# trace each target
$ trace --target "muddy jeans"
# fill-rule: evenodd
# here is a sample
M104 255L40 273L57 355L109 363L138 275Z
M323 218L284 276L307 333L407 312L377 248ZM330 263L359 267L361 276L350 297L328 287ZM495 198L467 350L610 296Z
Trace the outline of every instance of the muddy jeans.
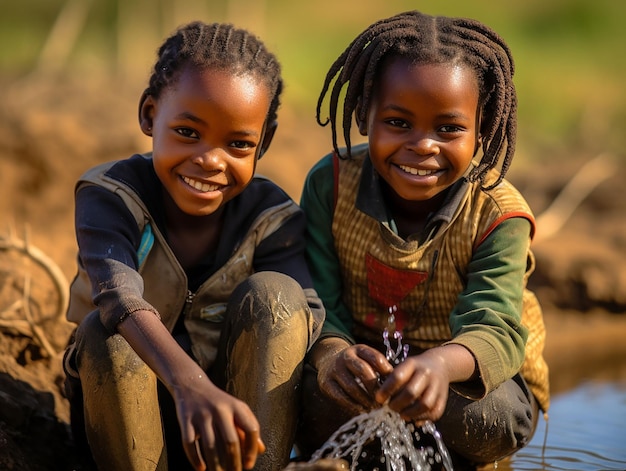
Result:
M99 469L106 470L176 470L191 469L182 449L179 430L172 398L147 365L140 359L121 335L107 333L95 311L87 316L77 329L73 341L67 349L65 362L67 395L70 400L72 428L77 442L89 448ZM317 336L321 320L315 319L299 284L287 276L272 272L262 272L251 276L234 291L228 305L216 361L209 374L214 383L249 405L259 421L267 452L258 459L255 469L277 470L287 465L294 438L300 399L299 394L304 355ZM179 342L184 347L187 342L183 337Z
M450 389L446 408L442 417L435 425L453 459L456 468L462 469L469 464L491 463L514 453L529 443L535 431L539 410L535 399L522 377L518 375L505 382L480 400L469 400ZM303 379L303 410L298 432L297 445L303 458L307 458L316 450L339 428L352 417L325 396L317 385L317 372L307 364Z

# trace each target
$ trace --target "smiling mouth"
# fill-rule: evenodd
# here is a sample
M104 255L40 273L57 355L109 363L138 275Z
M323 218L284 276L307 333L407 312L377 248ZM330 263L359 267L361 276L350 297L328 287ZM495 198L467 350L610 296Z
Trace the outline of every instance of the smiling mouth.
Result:
M199 191L204 192L210 192L218 190L220 187L219 185L211 184L198 181L182 175L182 180L188 185Z
M398 165L399 168L405 172L411 174L411 175L426 176L431 175L437 173L437 170L425 169L418 169L416 168L403 165Z

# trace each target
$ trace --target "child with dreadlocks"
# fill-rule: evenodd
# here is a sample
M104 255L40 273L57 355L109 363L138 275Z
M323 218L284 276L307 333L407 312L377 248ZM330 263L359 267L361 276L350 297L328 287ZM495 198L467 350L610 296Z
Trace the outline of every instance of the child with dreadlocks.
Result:
M99 470L226 469L279 469L288 463L296 428L299 386L305 353L317 336L325 312L312 286L304 255L305 217L297 205L274 182L254 176L257 160L267 151L277 126L277 110L282 87L280 65L260 40L246 31L227 24L194 22L179 29L161 45L149 84L139 101L139 122L142 132L153 140L151 153L101 165L86 172L77 184L75 218L80 270L72 285L68 319L79 324L64 359L74 432L78 441L83 437Z
M356 414L386 405L412 423L434 422L456 463L488 463L514 453L528 443L535 430L539 410L546 411L549 405L548 372L542 354L545 335L540 305L525 285L535 263L529 248L535 223L526 201L504 177L513 157L516 133L516 99L511 52L499 35L481 23L468 19L433 17L412 10L375 23L356 38L330 67L318 102L317 119L322 126L321 107L328 92L334 152L317 163L306 178L301 201L308 222L307 257L315 287L327 311L322 333L308 355L311 368L305 368L302 432L298 445L304 456L319 448L331 433ZM384 330L401 333L401 342L409 346L408 357L397 365L385 356ZM367 144L351 145L350 134L353 114L360 134L367 137ZM342 125L346 148L338 148L337 125ZM338 117L341 93L345 92L341 122Z

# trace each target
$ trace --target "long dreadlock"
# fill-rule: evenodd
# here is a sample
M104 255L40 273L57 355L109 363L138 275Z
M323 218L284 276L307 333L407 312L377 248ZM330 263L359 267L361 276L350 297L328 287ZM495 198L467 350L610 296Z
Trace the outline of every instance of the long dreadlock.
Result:
M394 56L405 57L415 64L462 63L475 71L479 86L479 106L481 113L482 159L467 177L471 181L483 181L487 172L497 166L502 157L501 170L498 180L487 188L492 188L500 182L508 170L515 151L517 120L517 103L515 87L513 83L514 65L510 50L502 38L494 31L476 20L441 16L431 16L415 11L409 11L374 23L359 35L334 62L327 73L318 101L316 115L318 123L323 126L331 124L333 146L337 154L345 158L351 158L351 142L350 135L353 113L359 122L365 121L369 107L374 83L384 59ZM346 144L346 155L342 155L338 145L337 124L340 96L346 86L342 115L343 138ZM322 104L329 91L329 118L321 120Z

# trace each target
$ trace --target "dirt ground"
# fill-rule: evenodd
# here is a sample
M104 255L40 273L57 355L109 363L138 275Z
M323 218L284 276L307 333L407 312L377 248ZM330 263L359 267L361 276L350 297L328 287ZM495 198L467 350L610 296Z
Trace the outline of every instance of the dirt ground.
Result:
M82 469L68 431L68 405L62 393L61 354L72 328L58 312L63 303L49 271L56 273L61 287L72 278L75 268L75 245L73 233L73 184L81 173L94 164L149 149L149 142L140 134L135 120L137 91L104 83L26 82L3 84L0 105L0 470L41 471ZM573 153L566 159L547 156L531 166L515 161L509 176L527 198L541 223L534 246L538 267L530 283L544 306L548 337L545 354L550 365L553 392L569 390L585 378L615 375L616 367L626 377L626 241L626 200L623 193L626 176L625 166ZM297 200L306 170L329 149L328 130L314 126L313 113L303 117L283 107L280 117L281 124L272 148L260 165L260 171L276 180ZM575 186L562 204L557 201L570 181ZM546 211L555 202L555 213ZM579 170L592 161L592 167ZM103 90L116 89L115 95Z

